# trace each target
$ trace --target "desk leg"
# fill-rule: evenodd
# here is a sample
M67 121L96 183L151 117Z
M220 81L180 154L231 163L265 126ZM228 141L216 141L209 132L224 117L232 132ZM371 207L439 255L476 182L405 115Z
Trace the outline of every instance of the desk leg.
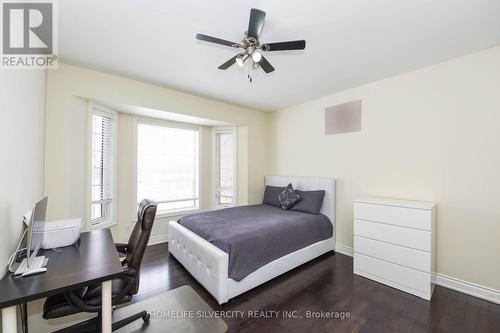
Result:
M28 325L28 308L27 303L23 303L22 305L21 303L21 311L22 327L22 331L23 333L27 333L29 332Z
M2 332L7 333L11 332L15 332L17 333L17 310L16 306L10 306L12 307L4 308L2 310Z
M112 333L112 284L111 280L102 282L102 333Z

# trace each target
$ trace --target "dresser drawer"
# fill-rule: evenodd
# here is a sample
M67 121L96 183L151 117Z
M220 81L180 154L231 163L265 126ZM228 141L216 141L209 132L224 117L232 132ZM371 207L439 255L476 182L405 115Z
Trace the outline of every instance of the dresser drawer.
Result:
M432 216L432 210L428 210L402 207L382 205L368 203L356 202L354 204L354 218L372 221L418 229L430 231L431 230Z
M354 253L354 272L359 275L365 276L369 278L383 283L392 282L398 285L404 286L422 293L429 294L431 293L431 274L408 268L357 253ZM364 273L369 273L365 275Z
M354 221L354 236L359 236L403 246L424 251L431 252L431 231L426 231L413 229L397 226L356 219Z
M387 243L358 236L354 236L354 252L366 255L411 268L425 272L431 273L431 253Z

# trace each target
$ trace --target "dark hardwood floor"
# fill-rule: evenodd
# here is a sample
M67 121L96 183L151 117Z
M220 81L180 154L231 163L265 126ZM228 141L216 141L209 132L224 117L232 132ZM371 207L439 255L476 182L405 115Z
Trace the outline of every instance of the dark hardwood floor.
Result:
M500 332L500 306L489 302L438 286L437 285L431 303L419 298L353 274L352 267L352 258L338 253L329 253L289 272L230 301L221 307L168 251L166 243L148 247L142 267L139 293L135 298L135 302L184 285L190 285L215 310L258 311L293 311L305 315L307 311L322 311L349 312L350 319L301 319L280 317L269 319L246 318L240 319L224 318L229 328L227 332L339 332L450 332L454 333L467 332Z

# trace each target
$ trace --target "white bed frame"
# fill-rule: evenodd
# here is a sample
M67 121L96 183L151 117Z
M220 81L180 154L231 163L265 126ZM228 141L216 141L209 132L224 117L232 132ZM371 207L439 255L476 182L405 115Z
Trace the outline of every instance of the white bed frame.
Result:
M299 250L286 255L267 264L250 274L240 281L236 281L228 277L228 254L186 228L174 221L169 221L168 242L169 251L221 305L229 300L321 255L335 249L335 180L330 178L318 178L271 176L265 176L265 184L272 186L285 186L291 183L296 190L326 190L321 212L329 218L333 225L333 234L332 238L318 242Z

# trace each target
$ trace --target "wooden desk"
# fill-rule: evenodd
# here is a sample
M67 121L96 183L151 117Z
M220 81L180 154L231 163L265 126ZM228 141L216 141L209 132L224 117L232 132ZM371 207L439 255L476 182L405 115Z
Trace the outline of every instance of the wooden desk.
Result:
M40 251L39 255L43 255L49 258L46 273L25 277L16 277L11 273L6 274L0 281L0 307L2 311L2 327L4 333L17 332L16 305L65 292L93 284L102 283L102 332L106 333L111 332L112 320L111 316L112 308L111 299L112 295L111 280L121 274L123 270L109 229L81 233L79 241L72 246L63 248L61 254L51 250Z

